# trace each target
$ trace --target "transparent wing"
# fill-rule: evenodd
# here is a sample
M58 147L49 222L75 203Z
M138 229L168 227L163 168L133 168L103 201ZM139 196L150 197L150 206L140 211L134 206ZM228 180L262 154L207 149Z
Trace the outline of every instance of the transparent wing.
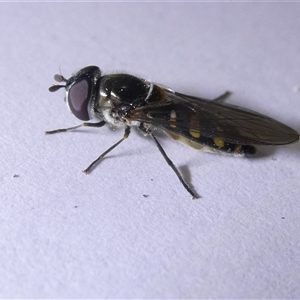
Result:
M136 108L129 119L150 124L158 128L186 136L186 132L192 132L202 136L212 138L216 137L221 138L230 143L241 144L279 145L292 143L299 139L299 135L296 131L282 123L264 115L233 105L220 103L204 99L177 93L164 88L164 99L145 106Z

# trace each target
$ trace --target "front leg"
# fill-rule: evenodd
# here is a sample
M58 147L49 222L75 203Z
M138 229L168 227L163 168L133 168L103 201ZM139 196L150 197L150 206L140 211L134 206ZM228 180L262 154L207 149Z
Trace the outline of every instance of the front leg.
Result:
M105 125L106 123L105 121L101 121L96 123L91 123L85 122L79 125L73 127L58 129L50 131L45 131L45 134L53 134L61 132L65 132L72 131L83 126L90 127L101 127Z

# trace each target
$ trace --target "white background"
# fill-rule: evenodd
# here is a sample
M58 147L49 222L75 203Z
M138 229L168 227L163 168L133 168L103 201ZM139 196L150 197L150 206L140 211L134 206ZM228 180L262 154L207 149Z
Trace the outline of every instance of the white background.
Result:
M123 135L123 130L114 132L106 127L100 129L88 128L69 133L45 136L43 131L80 124L65 107L63 90L50 94L47 88L54 84L53 75L60 72L67 77L80 68L93 64L100 66L103 72L125 71L165 85L181 92L214 99L226 90L234 92L228 102L264 113L300 131L300 17L300 3L115 3L0 3L0 10L0 98L1 104L0 117L0 298L255 298L300 298L300 221L300 144L278 147L259 147L256 158L245 159L201 153L161 136L160 141L168 154L202 198L194 201L183 188L150 139L133 132L131 137L117 148L87 177L80 171Z

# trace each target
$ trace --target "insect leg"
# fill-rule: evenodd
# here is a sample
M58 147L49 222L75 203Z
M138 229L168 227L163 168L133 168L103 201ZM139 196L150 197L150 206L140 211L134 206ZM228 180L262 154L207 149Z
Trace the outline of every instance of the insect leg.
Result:
M220 103L224 102L231 94L231 92L227 91L218 97L212 100L213 102Z
M199 196L195 194L192 190L184 180L182 176L177 168L168 156L154 135L150 132L148 132L149 134L153 139L155 141L156 145L161 153L168 164L173 170L180 181L186 190L192 195L193 199L195 199L199 198Z
M89 123L85 122L79 125L73 127L58 129L50 131L45 131L45 134L55 134L55 133L71 131L83 126L90 127L102 127L106 122L104 121L100 121L102 122L93 123Z
M126 139L127 139L130 133L130 128L128 125L125 129L124 136L116 143L104 152L94 161L84 170L83 169L83 173L88 174L91 170L102 158L116 147L122 142Z

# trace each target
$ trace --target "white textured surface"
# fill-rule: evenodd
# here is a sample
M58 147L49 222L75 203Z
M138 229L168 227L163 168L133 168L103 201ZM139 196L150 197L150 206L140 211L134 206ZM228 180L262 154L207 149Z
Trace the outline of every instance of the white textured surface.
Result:
M119 147L88 177L80 173L90 162L122 136L123 132L111 132L108 128L82 130L73 133L44 136L42 131L78 124L65 108L62 91L50 95L47 89L54 81L52 76L60 70L65 77L89 64L99 65L105 72L126 71L166 85L181 92L212 98L227 90L233 91L230 102L265 113L300 130L300 92L295 88L300 85L299 3L9 3L1 3L0 34L0 98L1 104L0 147L0 298L268 298L300 298L300 221L300 161L299 144L277 148L260 147L257 159L240 159L197 152L167 139L160 139L167 153L182 170L202 197L199 201L192 201L150 140L133 133L131 138Z

